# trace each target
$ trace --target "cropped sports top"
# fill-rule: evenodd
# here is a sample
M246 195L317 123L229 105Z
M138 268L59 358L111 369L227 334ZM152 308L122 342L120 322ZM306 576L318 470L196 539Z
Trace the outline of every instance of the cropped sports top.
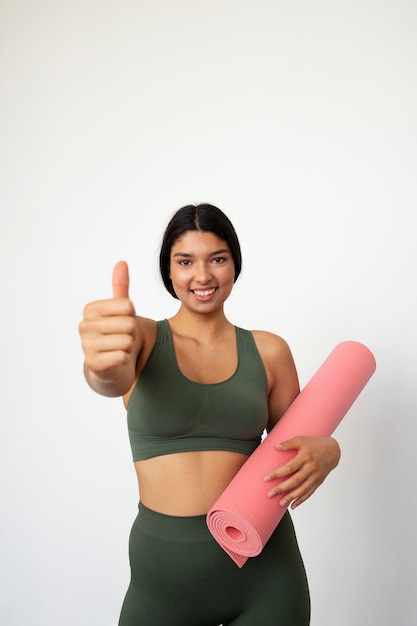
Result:
M238 365L234 374L227 380L212 384L200 384L189 379L179 370L168 320L157 321L157 338L154 348L139 377L128 404L127 415L129 437L134 461L178 452L212 450L220 450L240 452L249 456L258 445L268 420L268 397L266 373L251 332L236 327Z

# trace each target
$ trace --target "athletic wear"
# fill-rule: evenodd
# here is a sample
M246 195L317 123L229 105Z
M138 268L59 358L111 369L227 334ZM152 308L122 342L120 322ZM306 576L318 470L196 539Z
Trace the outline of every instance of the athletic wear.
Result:
M134 461L172 453L201 450L222 450L239 452L249 456L257 446L268 421L268 397L266 373L252 335L249 331L236 328L238 363L235 373L226 381L213 384L199 384L185 377L178 368L171 332L167 320L157 321L157 339L152 352L140 375L129 402L127 413L129 435Z
M249 559L242 569L237 566L216 542L208 530L204 516L180 517L165 515L149 510L140 503L139 512L131 531L130 544L131 582L125 598L118 626L228 626L308 626L310 617L310 601L307 580L290 516L287 512L259 556Z
M215 540L208 529L205 516L180 517L161 514L139 504L139 512L131 532L129 546L131 580L122 608L118 626L309 626L310 602L306 575L289 513L285 515L259 556L249 559L240 569ZM179 371L168 320L157 322L157 339L153 350L141 373L128 405L128 428L134 461L178 452L200 450L221 450L241 452L249 456L257 446L268 421L268 393L266 372L250 331L236 328L238 363L235 373L226 381L214 384L200 384L190 380Z

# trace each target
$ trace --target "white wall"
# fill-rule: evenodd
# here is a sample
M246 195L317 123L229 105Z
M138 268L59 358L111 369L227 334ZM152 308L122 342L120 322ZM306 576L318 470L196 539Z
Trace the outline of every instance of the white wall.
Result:
M227 310L231 320L242 326L267 329L285 336L292 348L303 385L339 340L356 339L368 345L376 356L379 369L336 432L344 453L341 464L318 493L293 515L310 580L313 605L312 626L414 626L417 622L414 585L417 573L414 531L417 521L414 458L416 433L416 146L416 4L406 0L296 1L86 0L16 0L0 3L1 78L1 369L0 623L5 626L113 626L128 582L127 539L138 501L121 401L99 398L84 384L77 326L86 301L109 296L112 265L121 257L131 263L132 297L140 313L158 318L173 314L176 304L164 291L157 273L157 247L167 219L182 204L201 200L218 204L234 220L244 251L244 271Z

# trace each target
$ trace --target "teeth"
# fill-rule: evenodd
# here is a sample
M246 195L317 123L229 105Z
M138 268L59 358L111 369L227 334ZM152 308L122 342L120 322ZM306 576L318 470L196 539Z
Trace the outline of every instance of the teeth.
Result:
M205 290L194 290L194 292L197 296L202 297L206 297L214 293L215 291L214 287L213 289Z

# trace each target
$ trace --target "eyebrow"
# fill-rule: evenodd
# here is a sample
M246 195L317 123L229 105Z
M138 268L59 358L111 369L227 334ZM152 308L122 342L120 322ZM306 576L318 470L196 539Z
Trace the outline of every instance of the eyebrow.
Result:
M230 250L226 248L222 248L222 249L217 250L210 253L209 256L216 256L220 254L229 253L230 253ZM192 254L183 252L178 252L173 255L175 257L184 257L188 258L193 256Z

